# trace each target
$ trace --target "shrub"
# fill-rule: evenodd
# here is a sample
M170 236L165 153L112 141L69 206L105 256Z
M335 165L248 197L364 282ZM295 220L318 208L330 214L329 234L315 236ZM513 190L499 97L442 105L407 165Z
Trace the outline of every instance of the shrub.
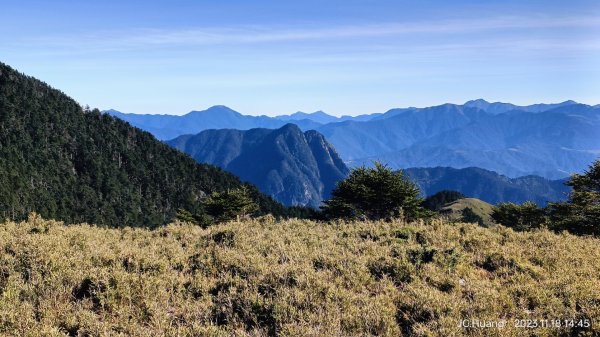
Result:
M414 183L405 177L402 171L393 171L383 164L376 162L374 168L361 167L352 170L348 178L338 183L336 187L332 192L332 198L324 202L323 210L325 215L330 218L364 218L373 220L388 219L402 216L409 220L425 216L426 212L420 205L422 200L419 196L419 189Z
M542 227L548 222L545 214L545 210L540 208L534 202L526 202L520 206L513 203L501 203L494 207L491 217L495 222L514 229L520 231L528 230Z
M4 222L0 224L0 336L236 336L473 336L600 336L600 304L600 238L553 233L544 229L533 232L515 232L504 227L484 228L468 224L451 224L441 219L428 222L339 221L327 227L318 222L297 220L267 221L263 218L224 223L204 229L186 222L155 229L112 229L87 225L68 225L32 217L25 223ZM594 324L590 328L539 326L533 332L508 324L502 329L463 329L456 325L462 319L537 319L541 317L564 320L587 319ZM364 233L379 240L361 239ZM49 228L35 232L31 228Z
M465 198L465 195L459 192L455 191L448 190L444 190L427 197L422 204L423 207L432 211L440 211L442 207L449 203L453 202L457 200Z
M203 200L202 204L206 214L221 222L236 219L248 217L259 209L251 197L247 188L244 186L238 189L230 190L214 193L209 197Z
M561 230L567 230L577 234L585 234L600 235L600 160L596 160L584 174L574 174L567 183L573 189L567 202L559 203L551 203L548 208L551 221L554 229Z
M411 273L409 268L397 260L382 257L376 260L370 262L367 267L368 267L369 271L376 279L380 280L386 277L390 279L395 285L400 285L404 283L409 283L412 279Z
M462 218L461 216L461 221L463 222L472 223L476 223L482 226L484 225L484 221L482 217L477 214L469 207L465 207L461 212Z

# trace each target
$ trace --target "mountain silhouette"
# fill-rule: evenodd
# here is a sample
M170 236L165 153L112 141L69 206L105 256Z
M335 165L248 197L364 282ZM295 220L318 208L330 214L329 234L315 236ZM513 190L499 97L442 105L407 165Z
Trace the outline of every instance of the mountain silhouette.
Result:
M336 182L344 178L348 173L348 169L332 147L321 134L315 131L302 132L299 127L293 124L287 124L276 130L259 128L244 131L231 129L207 130L195 135L185 135L166 142L171 146L187 153L199 162L213 164L237 175L243 180L255 184L260 190L287 205L306 205L314 207L319 206L322 200L328 198Z
M492 204L504 202L522 203L526 201L532 201L543 207L549 201L553 202L565 200L571 188L565 185L565 180L550 180L537 176L527 176L516 178L509 178L491 171L473 167L460 169L445 167L437 167L433 168L410 168L404 170L405 174L415 182L421 189L424 195L429 196L441 191L448 190L457 191L468 197L477 198Z
M448 166L458 168L479 167L512 177L538 175L552 179L564 178L573 173L582 172L600 153L600 114L600 107L576 103L570 100L560 103L521 106L509 103L495 102L491 103L482 99L477 99L461 104L446 104L424 108L413 107L392 109L382 113L352 117L335 117L320 111L313 113L298 112L293 114L274 117L260 116L245 116L226 107L218 106L199 112L192 112L183 116L121 114L114 111L108 112L154 134L162 140L185 134L195 134L203 130L228 128L244 130L255 128L278 128L287 123L293 123L303 130L318 130L333 146L348 166L370 165L376 159L395 168Z

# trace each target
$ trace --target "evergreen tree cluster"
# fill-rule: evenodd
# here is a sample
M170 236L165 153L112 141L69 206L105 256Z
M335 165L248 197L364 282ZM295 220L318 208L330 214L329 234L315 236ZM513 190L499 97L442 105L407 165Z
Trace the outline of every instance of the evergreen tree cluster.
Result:
M518 231L524 231L539 228L547 225L546 213L544 209L538 207L534 202L526 202L521 205L519 205L512 203L500 203L495 207L491 216L495 222L512 228Z
M551 203L545 208L539 208L533 203L529 202L519 205L508 203L499 204L494 210L492 217L496 222L520 230L527 230L542 227L547 227L556 231L564 230L581 235L600 235L600 160L596 160L584 174L573 174L566 184L573 187L567 202Z
M216 192L201 201L201 209L199 213L193 214L184 209L178 209L176 216L177 220L184 222L188 222L206 227L217 222L223 222L233 220L247 219L258 211L258 206L252 198L247 187L245 186L240 188L231 190L231 189L221 192Z
M462 199L467 197L460 192L449 190L443 190L427 197L422 204L423 207L432 211L438 212L446 205L457 200Z
M570 231L579 234L589 234L600 235L600 160L596 160L584 174L574 174L567 183L573 189L569 196L569 201L562 203L555 203L550 205L549 220L557 229Z
M402 217L410 221L428 215L427 211L421 207L422 200L419 196L420 192L417 186L404 175L402 171L394 171L380 163L376 162L374 168L361 167L353 169L348 177L338 183L332 193L331 199L324 202L323 213L326 218L352 218L376 220L385 220L397 217Z
M476 223L480 225L480 226L484 226L484 221L482 217L473 211L473 209L469 207L465 207L461 212L461 221L463 222L472 223Z
M150 134L96 110L84 109L75 101L59 91L34 78L23 75L0 62L0 216L4 218L23 219L31 212L36 212L47 218L59 219L69 223L87 222L106 226L155 226L171 221L179 208L195 213L199 211L201 199L213 193L239 188L243 185L238 178L216 167L196 163L193 159L158 141ZM249 185L245 185L249 194L258 207L257 213L271 213L278 216L287 215L289 210Z

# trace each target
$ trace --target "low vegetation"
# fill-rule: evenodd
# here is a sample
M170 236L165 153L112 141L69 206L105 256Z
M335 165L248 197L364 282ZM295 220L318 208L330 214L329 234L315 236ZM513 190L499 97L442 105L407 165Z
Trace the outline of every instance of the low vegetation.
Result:
M346 179L338 182L332 193L332 198L324 202L323 213L326 218L362 219L377 220L401 217L412 220L428 216L430 214L421 205L423 201L420 197L420 192L418 186L404 175L402 171L395 171L376 161L373 168L363 167L354 168Z
M462 199L466 198L466 196L459 192L450 190L443 190L436 193L426 198L425 199L422 204L423 207L432 211L439 212L442 208L448 204L456 201Z
M540 208L532 202L527 202L521 205L516 205L512 203L502 203L495 207L491 216L498 223L519 230L529 230L544 227L557 231L566 230L577 235L600 235L600 160L596 160L584 174L573 174L566 184L573 188L566 202L550 203L546 208Z
M157 229L126 228L108 229L83 224L68 226L32 215L28 221L0 223L0 335L21 336L423 336L514 336L599 335L600 326L600 239L553 232L543 229L519 233L503 226L485 228L472 224L436 221L407 223L399 221L319 222L304 220L275 220L271 216L217 224L207 228L179 222ZM595 325L591 328L515 328L513 319L589 319ZM508 320L504 328L461 328L458 322L463 319Z
M493 206L481 200L473 198L462 198L445 205L444 207L439 210L439 214L444 218L456 222L460 222L475 223L487 227L495 226L496 224L491 217L493 210Z

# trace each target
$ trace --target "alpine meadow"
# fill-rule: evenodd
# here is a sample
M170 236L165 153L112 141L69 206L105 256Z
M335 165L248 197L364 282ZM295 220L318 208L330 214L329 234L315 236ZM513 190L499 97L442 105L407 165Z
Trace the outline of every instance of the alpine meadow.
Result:
M404 0L256 1L45 1L5 1L0 8L0 283L0 337L206 336L211 337L447 337L535 337L600 336L600 51L600 6L597 1L437 0L422 2Z

